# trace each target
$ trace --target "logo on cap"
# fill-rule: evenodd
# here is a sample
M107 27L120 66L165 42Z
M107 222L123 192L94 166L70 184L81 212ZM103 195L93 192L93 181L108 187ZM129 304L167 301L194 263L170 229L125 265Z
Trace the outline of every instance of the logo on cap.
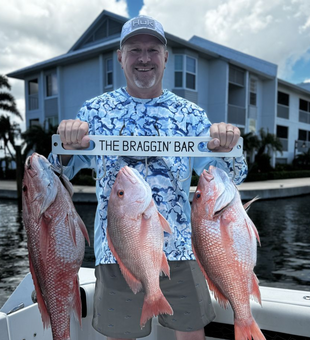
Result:
M154 30L155 28L155 21L147 18L137 18L133 20L132 21L132 30L145 27L145 28L149 28Z

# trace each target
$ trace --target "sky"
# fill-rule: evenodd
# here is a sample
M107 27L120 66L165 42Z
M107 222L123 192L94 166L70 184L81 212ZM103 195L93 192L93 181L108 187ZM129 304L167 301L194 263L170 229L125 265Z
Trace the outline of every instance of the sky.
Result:
M278 77L294 84L305 82L310 82L310 0L190 0L111 0L11 0L1 7L0 16L0 74L5 74L66 53L86 30L104 9L128 18L141 14L151 15L163 24L165 31L186 40L196 35L217 43L270 62L278 65ZM19 111L24 116L25 111L24 94L24 81L8 78L12 88L11 93L15 97ZM20 123L23 130L24 122L14 117L15 122Z

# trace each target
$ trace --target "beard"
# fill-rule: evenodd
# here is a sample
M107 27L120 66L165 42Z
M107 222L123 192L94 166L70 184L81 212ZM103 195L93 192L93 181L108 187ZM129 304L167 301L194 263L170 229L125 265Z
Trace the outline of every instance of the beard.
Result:
M156 76L155 74L151 75L153 76L143 77L143 73L141 78L138 74L134 74L134 75L133 79L137 87L142 89L147 89L153 87L156 81Z

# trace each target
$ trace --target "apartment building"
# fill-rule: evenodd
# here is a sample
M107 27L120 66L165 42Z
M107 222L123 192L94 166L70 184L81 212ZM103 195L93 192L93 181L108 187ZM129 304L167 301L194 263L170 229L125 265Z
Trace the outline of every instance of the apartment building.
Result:
M169 56L163 80L163 87L179 95L196 103L207 111L211 122L225 121L236 125L245 133L251 131L255 133L262 127L281 138L284 149L283 154L273 155L272 163L290 163L296 154L308 150L310 139L310 90L291 84L277 78L277 65L226 47L196 36L187 41L166 32L167 46ZM121 27L128 19L104 10L70 49L67 53L9 73L8 77L25 80L26 127L36 124L46 125L50 124L55 125L63 119L74 118L84 101L105 92L113 90L126 84L123 72L117 60L117 50L119 46Z

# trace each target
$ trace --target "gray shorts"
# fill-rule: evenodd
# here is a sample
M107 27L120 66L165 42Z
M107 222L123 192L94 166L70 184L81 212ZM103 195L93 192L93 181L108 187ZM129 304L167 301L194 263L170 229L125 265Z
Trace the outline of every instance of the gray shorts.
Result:
M144 297L144 292L142 291L136 294L133 293L124 279L117 264L109 264L105 265L100 265L95 267L96 283L94 303L93 327L99 332L109 337L122 338L138 338L148 336L151 332L151 320L148 321L144 328L140 329L140 320ZM196 261L169 261L171 281L167 276L162 276L160 280L160 286L163 293L173 309L174 313L172 316L164 314L158 317L159 323L165 327L185 332L189 332L198 330L202 328L214 319L215 315L206 281Z

